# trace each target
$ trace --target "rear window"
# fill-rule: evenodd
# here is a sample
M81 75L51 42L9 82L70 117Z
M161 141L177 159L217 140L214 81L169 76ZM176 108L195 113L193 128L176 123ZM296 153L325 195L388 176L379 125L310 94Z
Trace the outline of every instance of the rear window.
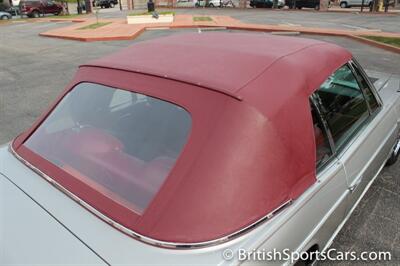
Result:
M157 193L172 169L187 140L191 125L191 118L188 112L182 108L169 102L141 94L90 83L81 83L66 95L51 114L29 138L24 144L28 148L81 181L137 213L141 215Z

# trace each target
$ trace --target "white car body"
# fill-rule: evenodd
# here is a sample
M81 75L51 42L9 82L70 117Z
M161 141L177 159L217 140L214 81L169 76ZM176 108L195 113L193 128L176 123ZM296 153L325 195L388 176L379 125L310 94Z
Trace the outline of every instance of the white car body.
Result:
M373 4L373 1L371 0L364 0L364 4L363 4L363 0L343 0L341 1L340 2L340 7L344 8L357 7L361 7L362 5L367 6L367 7L372 4Z

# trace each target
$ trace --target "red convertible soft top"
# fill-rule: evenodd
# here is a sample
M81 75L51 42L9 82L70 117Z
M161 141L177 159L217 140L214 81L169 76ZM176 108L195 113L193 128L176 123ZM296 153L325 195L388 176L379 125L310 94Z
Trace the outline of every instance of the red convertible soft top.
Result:
M129 229L149 238L174 243L195 243L214 240L233 234L265 217L287 201L295 199L315 182L315 147L308 96L332 73L351 58L351 54L344 49L332 44L306 39L256 34L203 33L199 34L183 34L139 43L118 53L82 66L74 80L55 104L78 83L91 82L141 93L172 102L185 108L192 115L192 127L189 139L175 166L149 207L140 215L120 205L110 202L96 191L90 191L82 184L70 181L75 178L42 158L24 146L24 142L49 114L54 106L40 118L32 128L14 141L13 148L20 156L97 210Z
M86 66L99 66L147 74L181 81L205 87L238 97L242 94L238 92L261 75L267 75L282 66L286 69L283 74L291 75L297 72L309 81L317 80L325 72L335 66L334 61L340 62L343 56L350 57L349 53L344 49L336 45L309 39L286 37L267 35L220 33L205 33L200 34L179 34L164 38L135 44L132 48L125 49L119 52L88 63ZM325 56L329 57L329 61L323 60Z

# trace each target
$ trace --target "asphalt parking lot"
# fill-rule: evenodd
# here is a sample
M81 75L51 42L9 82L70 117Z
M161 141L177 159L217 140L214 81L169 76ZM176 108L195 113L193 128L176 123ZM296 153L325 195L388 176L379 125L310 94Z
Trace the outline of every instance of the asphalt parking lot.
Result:
M400 32L400 15L382 15L370 14L366 12L362 14L346 12L347 13L327 12L317 12L311 9L307 9L303 11L280 11L269 9L246 9L246 10L230 8L190 8L186 9L178 9L174 10L176 13L204 15L227 15L247 23L281 25L297 25L309 27L318 27L336 29L381 31L392 32ZM100 16L106 18L113 18L121 16L121 12L114 7L114 11L108 10L100 10ZM121 11L125 14L129 11ZM355 13L360 10L354 9Z
M8 25L0 25L0 144L5 143L30 126L35 119L43 112L72 78L78 66L83 63L113 52L137 42L156 37L188 31L198 31L194 29L180 30L158 30L148 31L134 41L92 42L88 43L39 37L38 33L50 29L67 25L69 23L57 23L39 22L37 23L16 23ZM391 265L400 264L400 162L392 166L384 169L333 243L332 247L342 251L392 251L392 261L386 264ZM322 39L331 42L336 43L349 49L366 69L384 72L388 72L400 75L400 55L371 47L349 39L338 37L306 36L301 37ZM239 16L248 16L248 20L255 20L262 15L257 9L252 17L246 12ZM400 31L398 24L385 22L388 32L392 27L396 31ZM326 262L321 264L332 265L348 263ZM314 23L312 18L308 23Z

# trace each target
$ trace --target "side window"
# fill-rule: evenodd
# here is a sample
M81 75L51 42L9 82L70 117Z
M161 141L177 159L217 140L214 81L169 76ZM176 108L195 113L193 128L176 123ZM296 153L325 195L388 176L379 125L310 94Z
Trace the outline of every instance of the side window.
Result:
M318 168L324 164L325 162L329 160L332 155L332 151L329 142L323 123L316 108L312 102L310 101L311 110L313 123L313 127L315 139L316 151L316 168Z
M316 98L319 102L321 114L327 123L329 127L336 149L340 149L351 136L355 134L360 125L368 118L369 114L368 107L363 94L351 69L348 65L344 65L328 78L315 93Z
M352 64L353 67L361 88L362 88L363 91L366 99L370 107L371 111L372 112L374 112L377 108L378 110L379 105L376 99L374 94L372 93L371 89L368 84L364 77L361 73L361 71L357 65L356 64Z

